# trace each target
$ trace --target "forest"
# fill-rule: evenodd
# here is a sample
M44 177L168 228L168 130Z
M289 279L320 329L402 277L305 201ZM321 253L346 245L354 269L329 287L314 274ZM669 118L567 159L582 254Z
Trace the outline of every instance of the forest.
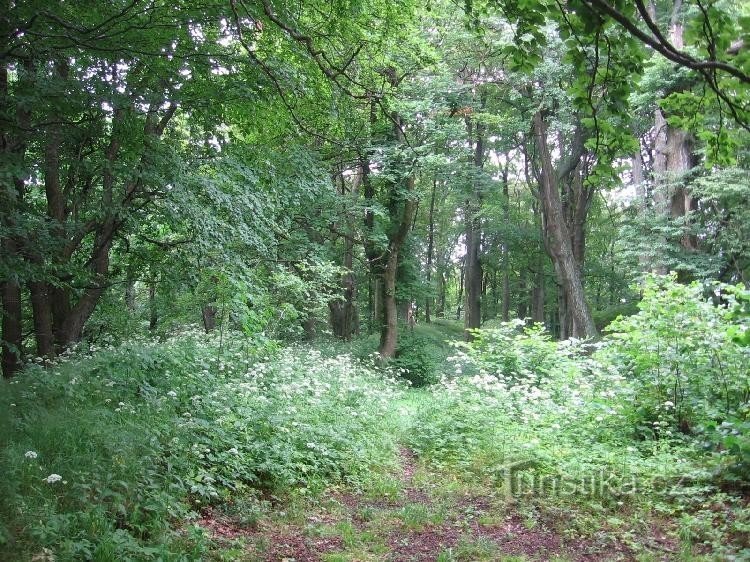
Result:
M0 561L165 561L329 562L750 561L750 1L735 0L7 0L0 9L0 554Z

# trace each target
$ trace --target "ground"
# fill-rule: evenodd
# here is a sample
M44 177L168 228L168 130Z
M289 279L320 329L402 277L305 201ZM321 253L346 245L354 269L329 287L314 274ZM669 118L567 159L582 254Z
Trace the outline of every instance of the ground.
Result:
M364 489L333 488L314 500L275 503L269 513L257 520L249 521L214 510L206 510L198 523L208 533L229 549L223 559L272 562L322 562L491 561L520 562L529 560L584 561L613 560L670 560L675 558L678 549L673 530L654 524L648 526L649 532L632 541L633 529L580 529L581 521L572 521L570 511L539 510L532 501L526 505L517 498L512 499L482 483L470 483L447 479L447 474L431 470L408 449L400 448L398 468L390 473L375 475Z

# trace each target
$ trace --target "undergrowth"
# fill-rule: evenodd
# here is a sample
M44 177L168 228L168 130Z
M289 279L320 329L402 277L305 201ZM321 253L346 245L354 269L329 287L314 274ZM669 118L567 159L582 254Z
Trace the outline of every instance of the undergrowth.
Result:
M241 337L208 338L203 334L187 334L163 343L135 342L115 348L89 350L66 359L49 370L36 365L3 387L0 396L0 470L4 476L0 483L0 559L17 560L48 556L58 560L178 560L203 558L208 544L202 532L188 524L204 506L239 501L249 507L260 494L311 494L336 481L355 482L366 477L369 469L393 459L394 439L389 412L402 389L388 373L366 366L345 355L327 357L309 348L288 348L259 358L248 354Z

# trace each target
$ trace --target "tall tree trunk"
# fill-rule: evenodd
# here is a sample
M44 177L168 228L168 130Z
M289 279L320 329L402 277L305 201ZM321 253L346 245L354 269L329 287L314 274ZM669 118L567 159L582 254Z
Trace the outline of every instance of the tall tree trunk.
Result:
M546 123L540 109L533 117L533 126L535 140L541 164L540 185L540 196L546 220L549 239L549 248L556 271L566 299L566 308L572 319L572 336L583 338L595 337L597 333L591 312L585 299L581 273L573 251L571 236L566 223L556 175L547 143Z
M460 320L463 306L464 299L463 297L465 281L465 268L464 264L465 260L465 255L459 266L458 277L458 287L456 316L456 320Z
M437 267L437 290L436 315L441 318L445 318L445 313L447 294L446 296L447 290L445 276L442 264L439 263Z
M501 317L503 322L508 322L510 319L510 302L511 298L510 283L510 273L506 268L503 272L502 289L502 304Z
M8 279L2 283L2 373L4 377L11 377L20 369L22 338L22 320L21 289L18 281ZM15 254L16 250L11 241L6 240L2 247L8 256Z
M126 279L125 290L125 303L127 311L132 314L135 310L135 279L129 274Z
M437 180L433 179L428 217L428 239L427 252L426 279L429 290L432 291L431 287L433 263L434 239L434 215L437 186ZM431 305L433 301L432 294L426 298L425 307L425 323L431 323Z
M398 327L398 318L396 298L395 293L398 262L398 250L394 249L389 254L383 273L383 303L379 352L382 358L394 358L397 347Z
M542 254L541 253L534 272L533 288L532 291L532 321L536 323L544 323L545 319L545 290L544 267Z
M517 301L517 311L519 319L526 319L528 315L528 302L527 277L525 268L520 270L519 277L518 288L517 292L518 296Z
M368 203L368 209L365 214L365 229L368 234L365 238L365 249L373 284L371 291L373 304L373 316L380 321L380 336L379 355L385 359L395 357L398 335L398 314L396 298L396 282L398 271L400 253L413 223L417 202L414 195L415 179L412 171L391 184L388 196L388 207L390 226L387 236L388 242L384 255L380 255L375 245L375 215L370 209L375 199L375 192L370 177L370 163L367 157L361 159L362 183L365 198ZM403 124L401 116L395 112L390 117L393 124L393 138L398 143L404 143ZM371 105L371 122L375 122L375 112L376 106L374 101ZM398 162L400 171L412 163ZM379 305L381 310L379 315L376 309Z
M16 123L0 120L0 157L4 159L0 173L0 220L3 226L12 231L16 224L16 214L23 204L25 185L24 177L13 170L23 169L25 165L26 142L25 135L30 126L30 113L20 102L16 108ZM21 291L21 280L9 276L2 283L0 296L2 323L2 356L0 360L3 377L12 377L21 366L21 357L23 326ZM22 258L23 241L12 234L0 240L0 249L3 253L3 259L12 268L17 267ZM0 60L0 102L11 108L8 85L8 59ZM23 67L24 72L31 72L30 61L25 61Z
M49 298L47 282L39 281L33 281L28 283L31 299L35 339L36 343L36 355L40 357L50 358L55 355L51 307Z
M340 285L343 298L329 301L330 322L332 330L335 336L345 340L350 340L354 334L359 333L359 319L357 305L357 285L353 270L354 241L350 235L354 229L348 217L346 221L347 231L344 238L344 248L342 265L345 270L341 277ZM356 197L362 177L361 167L354 177L351 191L352 195ZM346 195L346 186L343 174L339 173L338 176L341 196Z
M558 331L559 329L558 338L561 340L565 340L571 338L571 323L565 293L562 286L558 284L557 300L558 304Z
M502 249L503 279L502 312L502 320L507 323L510 318L510 261L507 240L503 240ZM503 167L503 217L506 227L509 223L510 219L510 206L508 182L508 166Z
M150 282L149 287L149 331L153 332L157 328L158 322L158 309L156 300L156 296L157 284L155 280Z
M682 176L696 165L696 159L693 153L693 137L689 132L670 126L661 108L656 108L654 118L655 136L653 169L655 182L658 188L655 194L655 206L658 212L674 220L684 217L697 208L697 202L684 184ZM674 0L670 17L670 42L679 50L683 45L683 27L680 19L682 7L682 0ZM696 250L698 242L696 237L686 232L679 242L686 250ZM655 262L651 268L660 273L667 273L668 266L655 257ZM668 184L676 181L677 185L670 196Z
M400 220L395 229L390 233L387 254L387 258L382 277L383 281L383 306L379 352L382 358L394 358L397 349L398 327L398 315L396 297L396 281L399 263L400 252L408 234L416 208L416 199L413 195L415 180L413 175L409 175L405 181L406 192L399 216L391 210L391 220ZM400 131L400 119L396 116L396 125ZM397 131L397 138L403 141Z
M481 204L479 175L484 163L484 126L480 123L476 123L476 138L473 142L474 153L473 160L476 175L472 187L472 192L466 202L465 219L466 256L465 267L465 310L464 323L466 340L470 341L474 338L470 330L479 328L481 324L481 299L483 271L480 258L481 254L481 225L480 214ZM472 142L471 136L472 132L471 121L469 120L470 145Z

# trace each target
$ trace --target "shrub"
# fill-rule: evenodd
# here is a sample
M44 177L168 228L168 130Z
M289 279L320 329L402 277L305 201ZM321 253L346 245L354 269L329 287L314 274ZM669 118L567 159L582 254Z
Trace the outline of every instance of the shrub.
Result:
M645 279L638 314L617 320L610 325L611 334L599 357L625 372L636 384L636 396L632 414L640 432L645 436L664 436L676 431L687 433L704 430L708 426L746 415L750 386L750 349L732 340L738 322L733 316L734 296L718 283L712 286L712 298L706 297L704 287L697 283L689 285L678 284L673 277L651 276ZM720 295L729 301L717 306L713 299Z
M422 387L437 382L436 370L440 351L430 339L418 334L403 334L399 340L399 344L393 364L397 369L401 369L402 377L407 380L415 387Z

